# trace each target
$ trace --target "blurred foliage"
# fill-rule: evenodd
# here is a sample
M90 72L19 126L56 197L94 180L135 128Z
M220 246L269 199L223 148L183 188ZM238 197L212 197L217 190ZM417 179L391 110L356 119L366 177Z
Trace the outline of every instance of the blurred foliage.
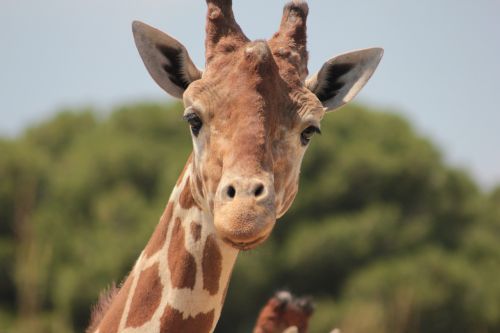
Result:
M488 193L481 191L464 171L445 165L435 145L419 135L399 116L350 106L333 115L327 115L322 125L323 136L315 137L304 160L300 191L290 211L279 221L271 239L262 247L240 255L217 332L250 332L260 307L277 288L288 287L295 293L312 295L316 300L317 308L310 331L320 333L339 327L346 333L367 332L413 333L472 332L500 332L500 187ZM91 110L67 110L27 131L16 139L0 139L0 332L24 333L31 332L82 332L87 324L91 305L102 289L126 275L154 229L166 201L191 149L189 134L181 118L181 106L143 103L118 108L104 118Z

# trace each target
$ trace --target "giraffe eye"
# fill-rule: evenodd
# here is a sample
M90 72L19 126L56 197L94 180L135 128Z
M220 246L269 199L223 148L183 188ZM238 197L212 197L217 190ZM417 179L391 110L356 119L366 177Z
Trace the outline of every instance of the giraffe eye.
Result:
M190 113L186 115L185 114L184 119L189 123L192 132L195 137L198 136L203 124L202 121L199 116L195 113Z
M310 126L308 127L302 131L301 136L301 141L302 145L306 146L310 141L312 137L315 133L317 133L321 134L321 132L319 128L315 126Z

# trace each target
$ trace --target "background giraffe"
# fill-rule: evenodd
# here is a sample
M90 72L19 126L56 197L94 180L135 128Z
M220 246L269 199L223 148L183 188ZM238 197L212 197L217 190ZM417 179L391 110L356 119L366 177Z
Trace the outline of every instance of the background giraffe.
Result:
M269 300L261 310L254 328L253 333L281 333L290 328L294 327L298 333L307 333L309 321L314 312L314 308L311 299L307 297L296 297L287 291L278 291Z
M252 333L308 333L309 322L314 312L314 305L310 297L297 297L287 291L277 291L268 301L260 311L254 328ZM329 333L340 333L340 329L334 329Z
M133 25L134 37L141 56L151 76L169 94L183 99L185 107L184 117L191 127L193 142L193 153L175 187L159 223L148 244L119 290L104 298L88 331L101 333L124 332L212 332L220 315L230 277L238 252L256 247L268 238L277 219L287 211L296 195L301 161L312 135L319 132L320 122L326 111L336 109L352 99L370 78L381 59L382 50L377 48L352 52L329 60L319 72L307 79L306 20L309 8L305 2L294 1L286 5L279 31L268 41L249 41L235 21L230 0L207 0L208 7L206 31L206 69L202 72L195 67L184 46L170 36L137 21Z

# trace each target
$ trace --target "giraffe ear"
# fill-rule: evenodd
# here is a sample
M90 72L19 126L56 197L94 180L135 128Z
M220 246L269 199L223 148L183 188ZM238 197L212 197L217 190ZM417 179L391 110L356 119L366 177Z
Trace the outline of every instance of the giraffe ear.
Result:
M195 67L185 47L175 39L164 33L148 25L138 21L134 21L132 27L135 43L142 59L148 71L157 84L168 93L174 97L181 98L184 92L191 83L201 78L202 72Z
M368 81L377 67L383 55L383 49L379 48L370 48L342 54L327 61L317 73L306 80L306 87L314 93L327 109L329 111L337 109L353 99Z

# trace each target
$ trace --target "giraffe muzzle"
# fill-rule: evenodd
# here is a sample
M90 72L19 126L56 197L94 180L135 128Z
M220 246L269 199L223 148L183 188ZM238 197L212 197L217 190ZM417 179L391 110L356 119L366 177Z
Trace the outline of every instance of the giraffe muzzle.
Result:
M269 179L257 178L252 178L232 177L231 179L221 182L214 208L214 222L215 228L222 240L234 247L241 250L248 250L254 248L266 240L269 236L275 224L276 218L274 187Z

